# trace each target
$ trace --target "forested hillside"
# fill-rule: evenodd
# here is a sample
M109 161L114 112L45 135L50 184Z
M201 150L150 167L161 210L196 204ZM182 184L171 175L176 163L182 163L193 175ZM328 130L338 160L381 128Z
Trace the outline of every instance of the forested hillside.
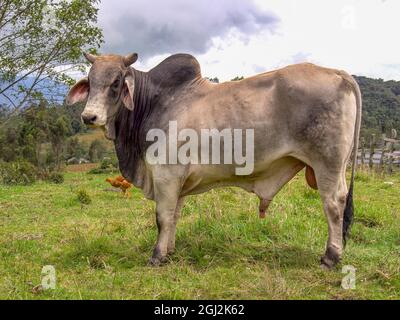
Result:
M363 108L362 131L361 136L367 136L372 133L380 134L383 133L389 133L392 128L396 129L400 132L400 81L384 81L381 79L373 79L365 77L355 76L355 77L361 88L363 99Z

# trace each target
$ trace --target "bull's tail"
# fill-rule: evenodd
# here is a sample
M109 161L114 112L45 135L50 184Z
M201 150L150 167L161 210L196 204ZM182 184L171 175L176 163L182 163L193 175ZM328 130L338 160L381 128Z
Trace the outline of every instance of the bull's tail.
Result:
M344 208L343 225L343 244L346 245L346 242L349 235L351 226L353 221L354 215L353 194L353 182L351 182L347 196L345 210Z
M346 74L344 78L351 86L356 97L356 103L357 109L355 127L354 133L353 152L353 159L352 166L351 179L346 201L344 212L343 221L343 242L345 246L348 237L353 220L354 216L353 193L355 173L356 168L357 164L357 156L359 140L361 122L362 104L362 99L361 92L359 86L353 77Z

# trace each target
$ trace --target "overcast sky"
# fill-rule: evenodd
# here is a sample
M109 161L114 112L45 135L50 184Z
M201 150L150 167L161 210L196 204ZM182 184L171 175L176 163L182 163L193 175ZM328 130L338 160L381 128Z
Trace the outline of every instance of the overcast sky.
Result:
M102 0L99 13L99 24L103 29L105 40L102 52L125 54L133 51L140 55L135 67L141 70L148 70L170 54L184 52L194 54L202 66L203 75L228 80L238 75L248 76L257 73L278 68L289 64L307 61L330 67L344 69L353 74L362 75L378 78L400 80L400 40L398 35L400 28L400 0L301 0L192 0Z

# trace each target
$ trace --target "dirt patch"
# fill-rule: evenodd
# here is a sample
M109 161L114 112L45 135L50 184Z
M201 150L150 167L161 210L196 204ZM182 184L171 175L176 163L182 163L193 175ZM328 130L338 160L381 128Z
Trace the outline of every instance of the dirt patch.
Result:
M87 172L92 169L98 167L99 164L97 163L90 163L86 164L82 164L68 165L65 170L67 172Z

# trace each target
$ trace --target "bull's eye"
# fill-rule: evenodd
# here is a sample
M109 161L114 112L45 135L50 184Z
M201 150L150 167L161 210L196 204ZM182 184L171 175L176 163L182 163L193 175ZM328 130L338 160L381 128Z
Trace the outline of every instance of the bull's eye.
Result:
M119 88L120 84L120 79L118 78L112 83L111 87L113 90L117 90Z

